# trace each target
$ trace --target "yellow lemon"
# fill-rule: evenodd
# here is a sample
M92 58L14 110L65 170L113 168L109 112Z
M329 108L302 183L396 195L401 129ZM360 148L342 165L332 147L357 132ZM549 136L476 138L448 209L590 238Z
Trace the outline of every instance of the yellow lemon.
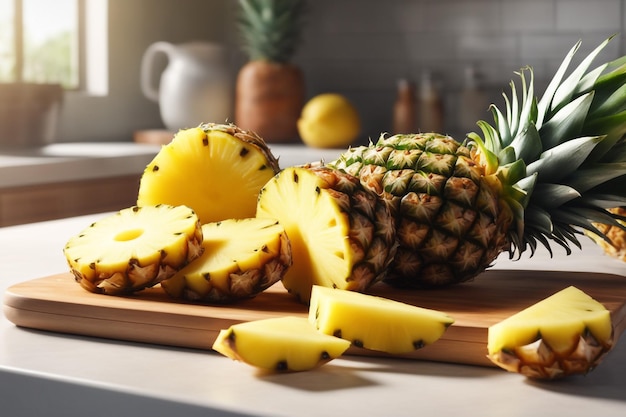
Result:
M302 140L308 146L320 148L337 148L344 147L352 143L357 137L360 131L360 120L358 112L351 102L341 95L336 93L324 93L314 97L305 104L297 124L299 133Z

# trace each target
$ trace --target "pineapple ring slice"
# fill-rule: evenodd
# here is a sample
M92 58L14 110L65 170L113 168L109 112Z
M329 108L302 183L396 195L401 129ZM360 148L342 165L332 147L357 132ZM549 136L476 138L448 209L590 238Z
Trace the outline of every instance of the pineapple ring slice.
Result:
M253 297L282 279L286 271L292 264L291 246L284 229L275 219L248 218L246 219L230 219L219 222L207 223L202 226L204 251L200 258L180 271L172 278L161 283L161 287L173 298L220 303L230 302Z
M176 272L202 254L202 230L197 216L193 210L185 206L156 205L140 207L136 206L123 209L94 223L68 240L64 248L64 255L77 282L88 291L113 295L128 294L154 285L173 276Z

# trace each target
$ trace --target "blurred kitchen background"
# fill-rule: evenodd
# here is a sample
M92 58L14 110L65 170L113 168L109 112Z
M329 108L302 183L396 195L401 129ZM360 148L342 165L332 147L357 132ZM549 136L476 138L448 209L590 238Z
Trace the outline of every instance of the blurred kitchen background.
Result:
M218 120L202 116L190 123L233 121L235 79L248 58L240 49L240 38L235 21L239 9L237 0L0 0L0 226L116 210L136 203L138 181L145 167L159 150L159 144L137 144L138 133L155 132L166 142L173 138L160 111L164 108L145 94L140 75L147 51L162 42L177 45L198 41L220 45L226 53L219 64L228 87L218 95L227 106ZM365 142L393 129L394 108L400 86L413 85L419 112L421 100L427 90L439 105L430 121L441 119L437 130L462 140L478 118L489 118L488 103L502 104L501 94L523 65L533 66L540 92L569 49L581 38L578 60L612 34L618 34L595 62L609 61L626 54L626 0L309 0L302 25L302 41L292 60L304 73L306 100L325 92L340 93L357 107L362 123L358 141ZM296 146L272 146L283 166L323 159L332 160L341 150ZM149 71L156 84L169 64L162 53ZM431 130L420 121L415 130ZM58 84L41 86L52 81Z
M460 136L475 126L463 121L463 117L489 117L485 110L490 102L501 103L500 95L519 68L525 65L533 66L540 89L552 74L570 47L579 39L584 40L578 56L583 56L611 34L619 34L599 57L597 62L613 59L624 54L626 41L626 0L317 0L309 1L303 29L303 41L293 60L305 73L307 98L328 91L343 93L356 105L362 118L362 140L390 131L393 105L396 98L398 81L404 79L414 82L419 96L423 79L427 74L443 106L443 131ZM216 42L228 47L228 63L234 79L238 69L247 59L239 49L235 20L237 1L230 0L84 0L89 19L79 34L89 38L80 51L87 56L80 89L68 91L64 97L57 139L62 142L87 141L130 141L137 130L163 128L158 104L147 99L141 91L139 78L142 55L151 44L158 41L177 43L199 40ZM464 94L470 86L477 86L479 94L467 98ZM17 0L0 0L0 4L13 3ZM472 106L461 105L464 96Z

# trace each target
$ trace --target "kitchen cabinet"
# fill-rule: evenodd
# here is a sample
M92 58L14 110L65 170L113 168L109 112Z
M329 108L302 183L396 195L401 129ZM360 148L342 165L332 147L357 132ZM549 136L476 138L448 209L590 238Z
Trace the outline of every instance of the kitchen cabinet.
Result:
M83 142L79 143L58 143L37 147L27 147L0 152L0 227L116 210L135 204L140 177L147 164L153 159L160 147L129 142L114 142L104 143Z
M140 174L126 175L42 184L0 188L0 226L5 226L49 220L108 211L118 210L136 203Z

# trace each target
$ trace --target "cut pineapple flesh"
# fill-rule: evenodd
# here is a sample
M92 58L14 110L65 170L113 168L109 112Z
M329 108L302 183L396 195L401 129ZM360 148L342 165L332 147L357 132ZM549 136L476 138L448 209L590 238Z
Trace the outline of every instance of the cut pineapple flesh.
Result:
M160 284L171 297L196 301L228 302L255 296L280 280L292 261L290 245L283 227L274 219L250 218L246 219L232 219L202 225L204 251L201 257L181 270L172 278Z
M221 330L213 345L213 349L227 357L270 371L303 371L312 369L340 356L349 348L350 343L342 339L320 333L309 323L307 318L301 317L285 316L236 324L225 330Z
M202 254L202 230L197 216L193 210L185 206L156 205L158 206L130 207L99 220L68 240L64 248L64 254L77 282L89 291L114 295L130 293L152 286L172 276L179 270Z
M570 286L502 321L488 328L488 356L494 363L511 372L518 372L530 377L551 379L579 373L585 373L597 366L613 344L613 331L610 313L604 306L576 287Z
M179 131L168 145L164 146L145 169L140 182L137 206L159 204L186 205L194 209L202 224L232 218L245 218L254 217L259 189L278 172L278 164L263 141L251 133L242 131L231 125L209 125Z
M455 321L443 312L419 307L380 297L350 291L314 286L312 292L308 320L322 333L346 339L356 346L393 354L407 353L433 343L441 338L449 326Z
M626 262L626 230L616 225L593 223L596 228L608 238L608 241L602 237L589 231L585 231L585 234L589 237L604 250L604 252L608 255ZM620 216L626 216L626 208L622 207L608 209L609 212ZM622 220L616 220L621 225L626 227L626 221Z
M302 302L308 303L312 286L316 285L361 291L382 278L395 251L394 219L389 209L371 192L364 189L357 178L339 171L320 167L292 167L285 169L264 186L259 197L256 216L262 218L267 217L277 219L285 228L292 247L293 264L282 279L285 288Z

